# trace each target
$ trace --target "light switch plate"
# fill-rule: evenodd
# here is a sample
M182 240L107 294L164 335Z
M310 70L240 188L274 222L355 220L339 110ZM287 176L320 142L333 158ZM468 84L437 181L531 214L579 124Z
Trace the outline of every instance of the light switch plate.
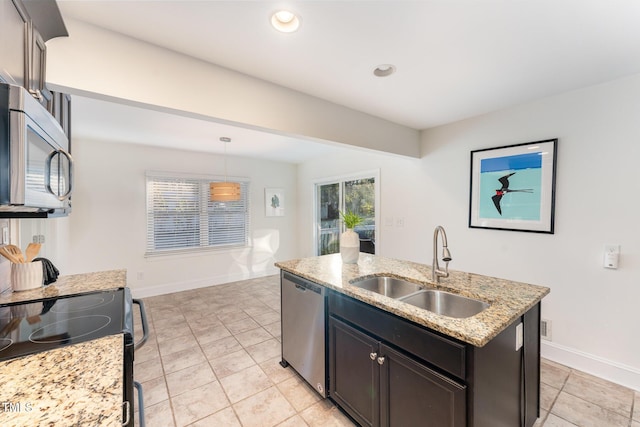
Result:
M618 268L620 252L620 245L606 245L604 253L604 267L611 269L617 269Z
M9 244L9 228L5 226L6 227L2 227L2 244L5 245Z

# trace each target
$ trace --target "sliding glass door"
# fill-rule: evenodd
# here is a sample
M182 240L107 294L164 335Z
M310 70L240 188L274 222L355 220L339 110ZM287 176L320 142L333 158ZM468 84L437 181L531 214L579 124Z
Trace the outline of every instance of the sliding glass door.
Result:
M378 196L377 173L369 173L362 176L344 178L340 178L327 182L316 183L315 209L316 213L316 255L325 255L339 252L339 244L340 234L345 230L340 217L340 212L350 211L361 216L365 220L354 229L360 236L360 252L375 253L376 233L376 209Z

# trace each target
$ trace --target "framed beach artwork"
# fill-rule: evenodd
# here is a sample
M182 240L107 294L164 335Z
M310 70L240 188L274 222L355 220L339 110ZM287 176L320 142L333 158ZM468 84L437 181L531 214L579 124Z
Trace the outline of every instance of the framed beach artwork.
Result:
M557 139L546 140L471 151L471 169L469 227L554 234L555 183L557 148Z
M280 216L284 216L285 203L284 193L284 189L280 188L265 188L265 213L267 217Z

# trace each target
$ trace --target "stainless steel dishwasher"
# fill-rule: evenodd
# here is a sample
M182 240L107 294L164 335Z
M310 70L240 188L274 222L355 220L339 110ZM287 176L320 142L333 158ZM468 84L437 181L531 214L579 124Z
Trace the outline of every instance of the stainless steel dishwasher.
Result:
M326 325L326 289L318 285L286 272L281 272L281 289L282 351L282 358L281 365L285 367L290 365L323 397L327 397L326 386L325 331Z

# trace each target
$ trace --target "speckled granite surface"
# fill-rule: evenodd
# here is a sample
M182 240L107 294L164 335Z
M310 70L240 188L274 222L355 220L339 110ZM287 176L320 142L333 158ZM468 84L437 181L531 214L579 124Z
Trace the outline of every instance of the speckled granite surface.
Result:
M450 271L450 277L442 279L438 285L431 284L431 267L426 265L361 253L357 264L343 264L339 254L279 262L274 264L279 268L307 279L422 325L478 347L483 346L537 303L550 292L549 288L464 272ZM459 319L438 315L432 312L353 286L349 282L357 278L386 275L418 283L426 287L439 289L484 301L490 304L489 308L472 317Z
M0 362L0 425L5 427L14 426L119 426L122 420L123 366L123 335L119 334L7 361Z
M57 281L47 286L35 289L18 292L14 292L8 291L0 295L0 304L19 302L23 302L63 295L69 295L118 288L124 288L126 285L126 270L111 270L99 272L73 275L60 276Z

